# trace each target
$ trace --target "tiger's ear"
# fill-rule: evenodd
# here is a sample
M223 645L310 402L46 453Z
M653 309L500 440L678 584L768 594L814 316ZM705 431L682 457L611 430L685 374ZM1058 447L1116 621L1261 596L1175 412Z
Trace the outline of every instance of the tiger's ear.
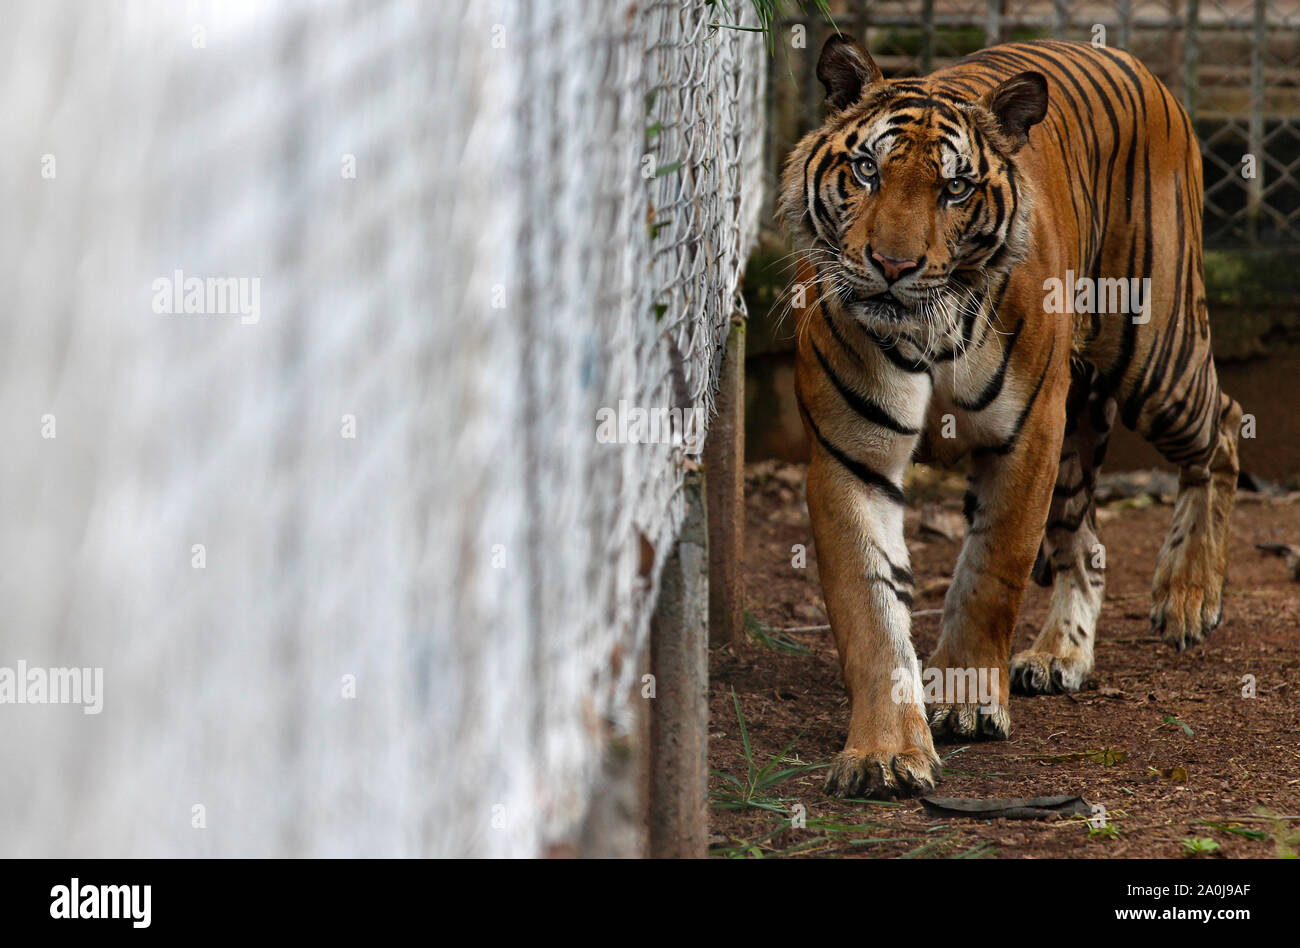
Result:
M868 88L881 80L882 74L867 51L854 39L841 35L832 35L823 46L817 68L817 76L826 89L828 102L832 109L840 111L857 102Z
M980 101L994 116L1001 130L1012 143L1012 152L1017 151L1027 143L1029 129L1046 116L1048 97L1046 77L1036 71L1026 71L1010 77L984 96Z

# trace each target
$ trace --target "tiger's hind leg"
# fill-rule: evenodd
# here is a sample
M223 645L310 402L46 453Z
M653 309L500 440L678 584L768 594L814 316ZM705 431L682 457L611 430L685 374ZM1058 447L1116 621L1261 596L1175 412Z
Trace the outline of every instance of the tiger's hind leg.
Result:
M1098 539L1093 494L1116 412L1116 402L1104 388L1096 368L1078 361L1071 363L1071 388L1067 406L1067 421L1057 478L1036 574L1052 586L1048 617L1032 646L1010 658L1011 690L1030 695L1080 691L1093 671L1097 626L1105 590L1105 558Z
M1193 429L1198 436L1186 447L1187 439L1153 440L1166 458L1180 465L1179 489L1171 524L1157 559L1153 585L1153 601L1150 615L1153 630L1179 651L1202 641L1221 622L1227 570L1227 532L1238 479L1237 437L1242 413L1239 404L1219 390L1212 359L1207 355L1203 371L1210 393Z
M1227 532L1238 476L1237 438L1242 414L1240 405L1220 390L1209 341L1208 322L1201 290L1198 311L1184 319L1174 319L1162 330L1165 340L1153 346L1147 368L1123 396L1123 421L1137 430L1181 471L1172 522L1156 560L1150 616L1153 630L1179 652L1203 640L1221 621L1227 569Z

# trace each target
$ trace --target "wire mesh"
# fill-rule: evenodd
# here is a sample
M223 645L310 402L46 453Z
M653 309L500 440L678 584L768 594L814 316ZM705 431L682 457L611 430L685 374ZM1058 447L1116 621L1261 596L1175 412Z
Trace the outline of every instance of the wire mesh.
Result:
M0 268L12 305L3 326L2 426L10 448L0 460L1 664L103 669L102 713L32 703L0 705L0 837L9 856L533 855L574 834L599 786L604 745L627 727L659 571L683 516L680 488L690 445L607 443L596 436L601 408L707 410L762 192L764 42L753 32L709 28L719 9L703 0L277 2L4 2L3 98L9 142L0 153ZM187 313L189 279L233 281L234 304L201 294Z

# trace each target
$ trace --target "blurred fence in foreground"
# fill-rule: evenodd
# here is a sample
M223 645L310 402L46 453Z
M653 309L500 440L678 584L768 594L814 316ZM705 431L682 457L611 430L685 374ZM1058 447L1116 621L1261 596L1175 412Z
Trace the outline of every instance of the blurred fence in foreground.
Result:
M491 0L487 2L24 2L5 0L0 62L7 145L0 153L0 269L10 305L2 326L0 502L0 668L103 668L102 712L44 704L0 704L0 838L5 856L535 855L578 834L600 782L604 743L626 729L659 574L682 519L683 444L608 444L596 436L599 410L707 409L762 191L763 38L752 32L709 29L719 7L701 0Z

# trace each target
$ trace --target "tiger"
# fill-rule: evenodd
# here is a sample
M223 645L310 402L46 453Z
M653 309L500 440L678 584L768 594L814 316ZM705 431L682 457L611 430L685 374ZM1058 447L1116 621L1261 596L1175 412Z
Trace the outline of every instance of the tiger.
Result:
M1170 91L1130 53L1084 43L1034 39L985 48L921 78L886 79L865 48L849 36L834 35L821 51L816 73L826 92L827 120L799 141L784 164L777 204L797 251L796 287L807 293L795 321L796 402L811 449L805 492L828 617L850 701L846 742L829 766L824 790L830 795L893 798L927 793L942 774L935 741L1008 738L1010 693L1041 695L1078 691L1091 679L1106 576L1093 493L1115 422L1138 432L1180 471L1171 523L1155 563L1150 614L1153 630L1179 651L1202 641L1222 620L1228 523L1238 478L1237 435L1243 409L1219 387L1211 346L1202 257L1201 153L1188 115ZM923 666L910 639L915 584L904 536L904 474L913 457L951 466L967 459L966 533L944 601L938 645ZM1011 655L1013 632L1030 578L1051 587L1048 615L1030 648ZM987 670L988 687L974 695L960 686ZM1109 294L1120 313L1095 303ZM1134 290L1126 304L1116 285Z

